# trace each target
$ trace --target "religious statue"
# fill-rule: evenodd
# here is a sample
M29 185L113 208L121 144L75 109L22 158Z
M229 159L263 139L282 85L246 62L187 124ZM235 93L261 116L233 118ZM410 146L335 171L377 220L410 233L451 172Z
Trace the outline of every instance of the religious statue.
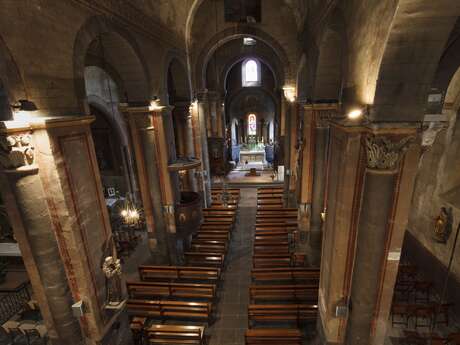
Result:
M435 219L434 226L434 236L435 240L442 243L446 243L450 233L450 216L448 210L444 207L442 207L439 214Z
M121 267L120 260L113 257L113 256L109 256L105 258L102 269L106 277L106 300L107 304L112 306L116 306L120 304L122 300L121 281L120 277L121 275Z

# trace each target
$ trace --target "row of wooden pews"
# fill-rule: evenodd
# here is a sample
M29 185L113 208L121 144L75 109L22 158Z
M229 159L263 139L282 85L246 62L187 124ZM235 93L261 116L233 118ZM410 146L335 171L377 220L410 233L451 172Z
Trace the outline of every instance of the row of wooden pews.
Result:
M127 305L128 312L131 318L131 328L135 344L182 344L201 345L206 343L204 335L206 327L213 321L214 306L217 302L217 292L225 265L225 259L237 215L237 207L239 199L239 190L231 190L231 198L224 204L219 203L221 190L212 189L213 203L211 207L203 209L203 221L198 231L193 235L190 246L184 253L185 266L157 266L147 265L139 266L139 281L130 281L126 282L129 298Z
M260 345L268 343L272 345L302 345L303 337L301 324L316 322L319 279L319 269L305 267L305 256L293 252L294 240L297 229L297 209L283 208L283 188L258 188L258 207L254 237L253 268L251 274L252 283L249 288L250 303L248 307L248 329L245 334L245 341L247 345ZM291 328L285 325L296 326Z

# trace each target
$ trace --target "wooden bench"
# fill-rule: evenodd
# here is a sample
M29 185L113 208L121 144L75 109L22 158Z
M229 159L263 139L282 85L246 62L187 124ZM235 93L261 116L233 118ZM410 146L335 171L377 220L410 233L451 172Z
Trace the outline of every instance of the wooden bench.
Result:
M311 302L316 304L318 300L318 291L319 289L317 285L295 284L297 285L250 285L249 289L250 299L252 303L268 301L298 301Z
M235 211L235 213L237 209L235 205L229 205L225 206L221 205L216 205L212 204L208 209L209 210L213 210L230 211Z
M245 345L302 345L302 334L299 329L281 328L264 328L260 329L248 329L245 333Z
M217 267L222 267L224 264L225 255L221 253L211 252L184 252L184 254L187 264L191 265Z
M197 245L211 245L224 247L226 251L228 248L228 241L224 240L203 240L193 239L191 243L192 246L196 244Z
M173 283L165 282L138 282L128 281L126 284L129 297L132 299L148 299L157 297L170 298L195 298L212 300L215 298L216 290L216 284L210 284Z
M228 241L229 239L229 234L216 233L204 231L200 231L195 234L194 239L201 240L213 240Z
M228 238L230 238L232 232L227 229L215 229L207 228L205 229L200 229L195 233L198 234L217 234L224 235Z
M270 268L289 267L293 266L293 260L292 255L288 253L286 254L267 254L257 254L253 255L253 268Z
M316 268L292 267L287 267L285 268L256 268L252 269L251 273L251 277L254 282L284 281L302 281L318 283L320 275L320 270Z
M191 247L191 251L200 252L212 252L222 254L226 254L227 249L225 245L202 244L192 243Z
M233 228L233 224L223 223L225 224L218 224L214 223L210 222L212 223L202 223L200 227L200 229L204 230L209 229L217 229L230 230Z
M215 215L203 215L204 222L212 223L219 222L217 223L228 224L233 224L234 222L234 217L223 216Z
M219 268L203 267L172 266L158 266L142 265L138 267L140 279L143 281L152 281L150 280L161 281L190 280L199 281L216 282L220 279L221 271Z
M276 243L283 242L288 242L285 244L288 244L289 240L289 233L287 232L277 232L273 231L275 232L260 232L256 233L254 237L255 243L266 244Z
M269 254L284 255L289 256L290 251L289 244L286 242L278 242L280 243L264 244L255 244L254 247L254 254L255 256L263 254Z
M316 322L318 314L318 306L315 304L249 304L248 309L248 317L249 327L251 327L252 323L261 322L296 322L299 326L301 322Z
M192 302L180 301L158 300L128 299L127 306L128 314L132 316L144 316L149 318L164 319L171 318L188 319L209 320L211 315L212 307L212 303L208 302Z
M204 326L182 325L174 325L154 324L145 329L145 333L147 340L147 344L176 344L199 345L204 345L204 336L205 328Z

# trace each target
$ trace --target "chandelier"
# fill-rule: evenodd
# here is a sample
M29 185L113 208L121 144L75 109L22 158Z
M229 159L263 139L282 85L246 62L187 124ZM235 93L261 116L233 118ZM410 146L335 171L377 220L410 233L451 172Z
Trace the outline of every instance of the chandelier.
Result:
M120 212L120 215L123 221L126 225L138 225L140 220L141 215L141 211L136 206L133 202L131 202L129 197L127 197L125 203Z

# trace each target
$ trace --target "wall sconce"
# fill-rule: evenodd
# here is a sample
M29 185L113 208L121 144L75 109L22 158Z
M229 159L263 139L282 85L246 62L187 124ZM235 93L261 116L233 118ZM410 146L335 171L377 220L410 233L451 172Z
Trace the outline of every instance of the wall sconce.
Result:
M22 99L20 100L19 100L15 103L11 105L11 108L15 111L34 111L38 110L34 102L28 100Z
M366 119L368 113L367 108L367 106L363 107L358 107L350 109L350 110L346 115L347 119L354 121L362 119Z
M296 91L295 87L289 86L284 86L283 89L284 95L287 100L292 103L293 102L295 101L296 97Z

